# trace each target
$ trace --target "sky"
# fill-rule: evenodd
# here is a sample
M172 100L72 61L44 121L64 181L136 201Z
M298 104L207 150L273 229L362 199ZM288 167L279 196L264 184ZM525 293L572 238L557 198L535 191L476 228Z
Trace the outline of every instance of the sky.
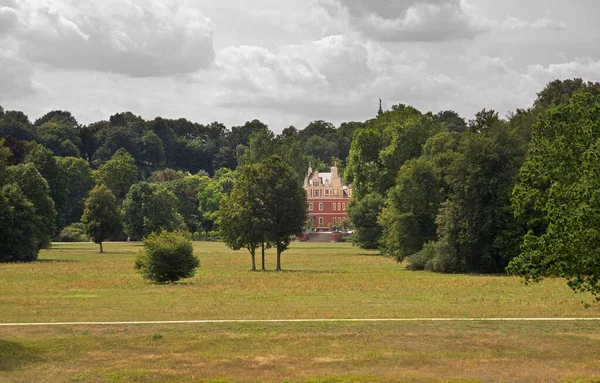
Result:
M160 0L0 0L0 105L8 110L23 110L32 121L52 110L69 110L83 124L106 119L117 112L130 111L146 119L183 117L198 123L222 122L230 128L258 118L276 133L291 125L301 129L316 119L339 124L346 121L364 121L375 116L381 97L384 110L402 102L423 111L453 110L469 120L481 109L494 109L503 116L516 109L530 107L536 95L549 81L576 77L600 82L600 0Z

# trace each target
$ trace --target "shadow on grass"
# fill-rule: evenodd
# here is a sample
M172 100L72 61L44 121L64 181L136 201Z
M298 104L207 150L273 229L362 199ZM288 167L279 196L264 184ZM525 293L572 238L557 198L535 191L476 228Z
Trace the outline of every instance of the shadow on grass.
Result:
M7 341L0 339L0 371L14 371L28 364L42 361L41 351L35 348L24 346L18 343Z

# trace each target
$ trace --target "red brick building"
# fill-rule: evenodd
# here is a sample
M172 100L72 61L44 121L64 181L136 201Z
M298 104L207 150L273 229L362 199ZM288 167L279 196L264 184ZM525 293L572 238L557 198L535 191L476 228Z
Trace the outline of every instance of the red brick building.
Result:
M347 207L352 194L351 188L345 185L342 178L338 173L337 167L331 167L330 173L319 173L317 170L313 171L310 165L307 174L304 180L304 188L307 194L307 200L308 204L307 209L309 217L313 220L315 227L320 230L328 229L332 226L339 226L344 219L348 219Z

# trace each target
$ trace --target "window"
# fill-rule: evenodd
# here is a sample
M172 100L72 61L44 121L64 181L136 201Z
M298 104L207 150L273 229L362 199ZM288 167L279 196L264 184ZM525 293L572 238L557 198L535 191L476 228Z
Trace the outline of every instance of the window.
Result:
M319 203L319 210L323 210L323 203Z
M340 210L341 210L341 204L339 203L337 203L337 209Z
M346 210L346 205L347 204L343 203L343 210Z
M333 210L336 210L336 203L331 204L333 205Z
M309 210L312 211L313 209L313 203L309 203Z
M319 217L319 226L323 227L322 226L324 225L324 221L323 217Z
M336 225L337 224L337 220L335 216L333 219L333 224Z

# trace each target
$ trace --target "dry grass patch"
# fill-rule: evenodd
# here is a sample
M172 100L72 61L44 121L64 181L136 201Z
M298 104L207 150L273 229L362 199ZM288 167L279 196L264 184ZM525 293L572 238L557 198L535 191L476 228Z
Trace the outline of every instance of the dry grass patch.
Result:
M363 323L225 324L166 326L139 326L55 328L46 329L36 328L0 329L0 338L7 339L8 345L0 343L0 381L21 382L35 381L44 382L191 382L224 379L236 382L272 382L405 381L542 382L591 381L600 377L598 359L600 344L597 340L597 323L507 323L493 324L481 323Z

